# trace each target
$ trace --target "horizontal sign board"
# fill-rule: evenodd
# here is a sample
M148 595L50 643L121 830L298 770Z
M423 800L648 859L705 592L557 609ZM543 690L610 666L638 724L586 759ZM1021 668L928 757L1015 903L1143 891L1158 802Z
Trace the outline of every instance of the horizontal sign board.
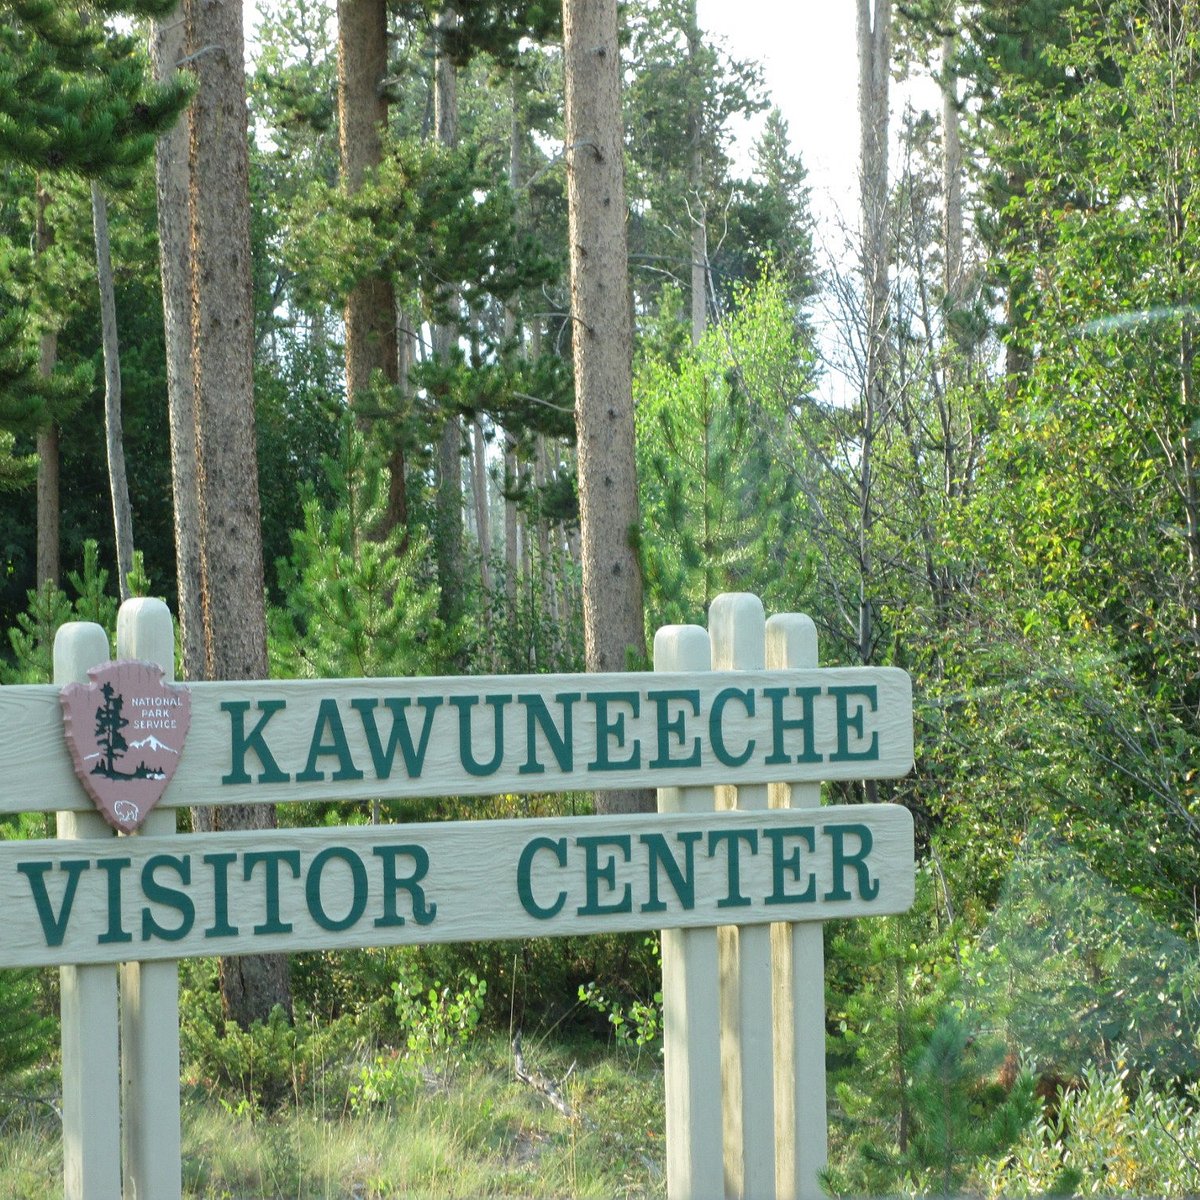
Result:
M195 683L190 686L190 731L160 806L488 794L898 777L909 771L913 760L911 684L905 671L889 668L828 668L807 670L545 675L439 678ZM90 809L91 805L67 755L57 686L0 687L0 812ZM125 736L145 744L170 730L126 729Z
M911 906L914 884L913 823L908 810L892 804L685 814L411 824L0 843L0 967L163 959L256 952L309 950L805 920L898 913Z

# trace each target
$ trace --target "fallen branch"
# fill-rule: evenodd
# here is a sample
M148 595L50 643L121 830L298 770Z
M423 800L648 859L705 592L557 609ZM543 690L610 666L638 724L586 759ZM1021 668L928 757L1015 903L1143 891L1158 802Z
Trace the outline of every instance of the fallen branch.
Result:
M512 1046L515 1074L517 1079L544 1095L563 1116L572 1121L580 1119L554 1081L535 1071L530 1071L526 1068L521 1047L521 1032L519 1029L513 1037ZM568 1078L574 1068L574 1064L567 1074Z

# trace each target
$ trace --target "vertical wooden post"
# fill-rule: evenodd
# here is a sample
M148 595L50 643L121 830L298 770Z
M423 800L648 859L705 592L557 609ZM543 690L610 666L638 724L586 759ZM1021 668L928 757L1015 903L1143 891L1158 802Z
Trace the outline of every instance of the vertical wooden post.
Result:
M113 1200L121 1191L117 967L109 965L67 966L60 967L60 1005L62 1042L64 1200ZM98 624L74 621L59 628L53 648L54 683L88 683L87 670L109 660L108 636ZM102 838L113 833L99 813L61 811L56 818L59 838Z
M775 988L775 1096L778 1151L776 1185L777 1200L819 1200L823 1193L817 1176L827 1163L827 1121L825 1059L823 922L772 925ZM766 666L771 669L818 667L816 628L809 617L799 614L779 614L766 621ZM782 784L769 785L770 807L812 808L821 804L820 784Z
M179 1200L181 1193L181 1144L180 1140L178 966L174 962L128 963L121 966L121 1045L124 1169L124 1200ZM127 600L118 612L117 658L136 659L161 665L166 681L174 680L174 629L170 611L161 600L143 598ZM175 833L175 809L155 809L149 813L138 832L155 835Z
M716 1085L720 1077L720 991L716 928L662 930L663 999L667 1193L671 1200L721 1200L724 1196L721 1091ZM654 639L654 670L698 672L710 670L709 634L698 626L663 626ZM715 803L712 787L659 788L659 812L712 812Z
M723 927L719 932L722 1017L722 1088L725 1111L725 1186L727 1196L741 1200L757 1200L775 1195L775 1118L774 1113L771 931L769 926ZM763 669L765 661L765 615L760 599L746 592L720 595L710 605L709 622L713 670ZM765 810L769 804L766 784L717 788L718 807ZM727 853L749 853L748 847L730 844Z

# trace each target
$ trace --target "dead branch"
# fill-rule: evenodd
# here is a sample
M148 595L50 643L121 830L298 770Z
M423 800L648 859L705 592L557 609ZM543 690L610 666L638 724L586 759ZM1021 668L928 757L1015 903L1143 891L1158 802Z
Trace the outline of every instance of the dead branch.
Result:
M559 1112L569 1120L574 1121L580 1118L560 1090L557 1084L536 1071L531 1071L526 1068L521 1046L521 1031L517 1030L512 1041L512 1048L515 1074L517 1079L544 1095ZM567 1075L575 1068L573 1064Z

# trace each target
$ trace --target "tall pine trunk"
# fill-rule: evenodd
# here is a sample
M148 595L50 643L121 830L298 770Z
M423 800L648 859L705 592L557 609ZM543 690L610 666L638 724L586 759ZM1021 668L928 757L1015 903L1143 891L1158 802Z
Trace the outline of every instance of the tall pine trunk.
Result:
M691 261L690 278L692 343L697 346L706 332L708 313L708 259L707 196L704 173L703 143L704 139L703 116L698 60L700 45L696 0L689 0L686 35L691 82L691 98L688 117L688 133L690 149L689 179L691 198Z
M617 0L564 0L563 19L570 274L583 571L583 598L586 661L589 671L624 670L630 653L641 662L645 657L642 573L635 546L639 523L632 395L632 323L628 287L628 258ZM652 808L652 793L633 791L597 795L596 811L613 812Z
M261 527L256 454L253 377L254 319L250 238L249 165L241 3L234 0L186 0L187 40L198 85L190 110L189 213L193 262L191 308L201 555L201 591L207 679L266 679L268 672ZM220 983L225 1014L243 1027L267 1016L276 1004L291 1009L286 956L275 954L223 958L220 964ZM214 810L214 829L268 829L276 823L272 805L229 805Z
M124 452L122 412L122 392L116 307L113 278L106 199L98 181L90 183L98 282L105 384L105 425L107 457L119 582L119 594L122 601L130 599L129 577L133 567L133 528Z
M886 374L889 328L888 238L887 233L888 185L889 87L891 35L891 0L871 0L858 0L857 31L859 65L860 183L862 266L865 308L865 362L861 416L859 432L858 507L859 608L857 638L860 662L869 663L873 656L875 632L873 585L874 468L875 443L886 405Z
M369 171L381 163L387 119L387 103L383 81L387 74L387 0L339 0L337 7L338 29L338 94L340 166L343 187L351 194L357 191ZM377 372L385 383L394 387L400 384L396 299L391 279L382 273L360 280L351 290L344 309L346 391L351 406L367 392ZM391 442L389 466L391 474L387 512L388 529L407 523L404 446L398 428Z
M889 324L888 158L891 27L891 0L874 0L873 15L870 0L859 0L857 26L859 65L860 184L862 234L862 266L865 306L865 365L859 429L858 502L858 569L859 581L857 644L859 660L868 665L874 658L877 619L875 595L874 530L875 507L874 480L876 440L886 413ZM878 799L877 782L869 780L864 783L864 796L869 802Z
M954 308L963 298L964 221L963 212L963 157L958 98L958 79L954 64L955 34L947 33L942 36L941 54L942 75L941 79L943 148L942 167L944 208L944 287L948 308Z
M189 119L185 116L158 139L156 150L157 213L163 305L179 624L185 680L204 678L204 640L200 572L199 487L196 457L196 425L191 314L192 270L188 208L189 182ZM185 56L186 28L177 13L155 21L151 36L151 54L156 82L167 83L176 72L176 64ZM211 827L211 812L193 811L193 824L198 828Z
M438 481L435 502L435 551L440 589L439 614L449 625L457 622L463 614L465 565L462 513L462 425L458 415L447 408L443 413L437 448ZM434 136L442 146L453 149L458 143L457 71L445 49L444 39L458 22L453 8L448 7L439 15L435 33L436 42L434 80ZM448 367L458 342L458 331L452 320L440 317L432 332L434 358L444 368ZM457 294L448 287L439 300L453 312L457 307Z
M60 547L60 470L59 433L57 425L52 420L38 432L36 441L37 459L36 499L37 503L36 567L36 585L39 589L47 583L58 585L61 578ZM40 178L36 183L35 254L44 254L53 243L53 230L46 213L51 198ZM39 372L44 379L50 378L57 359L57 332L47 329L40 337L39 356Z

